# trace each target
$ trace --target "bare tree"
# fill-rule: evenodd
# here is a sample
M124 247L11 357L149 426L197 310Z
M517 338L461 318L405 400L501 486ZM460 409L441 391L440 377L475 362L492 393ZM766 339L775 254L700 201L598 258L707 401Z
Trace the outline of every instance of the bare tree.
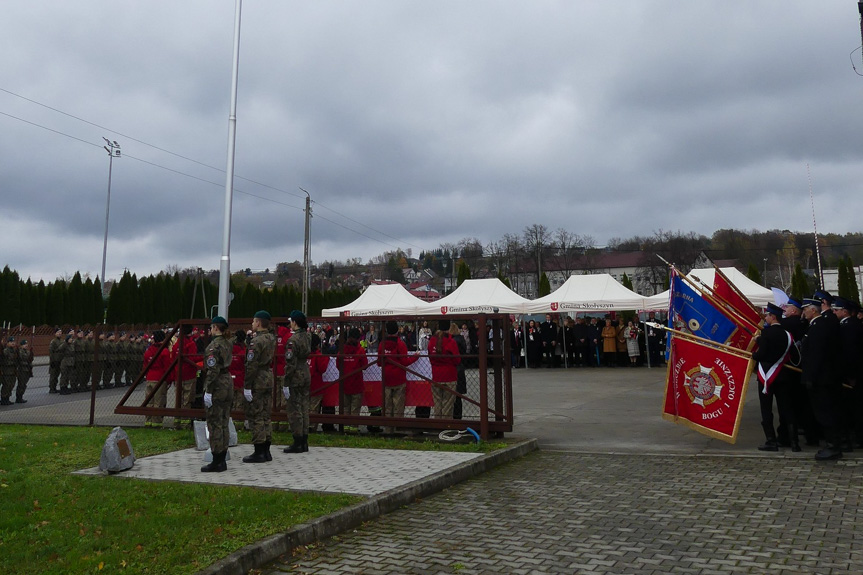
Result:
M543 252L550 242L551 238L550 234L546 226L541 224L534 224L525 228L523 232L524 242L525 249L535 258L536 270L536 281L538 286L542 274Z
M550 260L554 263L557 270L563 274L564 278L568 278L575 270L578 263L583 260L583 253L586 246L584 238L563 228L558 228L554 233L552 237L552 248L550 251Z

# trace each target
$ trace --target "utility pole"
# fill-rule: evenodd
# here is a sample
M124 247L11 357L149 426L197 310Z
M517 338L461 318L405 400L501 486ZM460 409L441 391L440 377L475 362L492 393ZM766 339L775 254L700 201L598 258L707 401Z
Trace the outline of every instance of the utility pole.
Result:
M311 202L309 192L300 187L298 188L307 195L305 206L305 223L304 246L303 284L302 297L302 313L308 315L308 292L310 280L310 238Z
M105 276L106 270L106 258L109 220L112 174L113 157L121 157L121 152L120 145L116 142L103 137L107 145L102 147L109 153L109 175L107 193L106 209L105 226L103 248L101 274L101 285L103 302L106 297L106 280Z

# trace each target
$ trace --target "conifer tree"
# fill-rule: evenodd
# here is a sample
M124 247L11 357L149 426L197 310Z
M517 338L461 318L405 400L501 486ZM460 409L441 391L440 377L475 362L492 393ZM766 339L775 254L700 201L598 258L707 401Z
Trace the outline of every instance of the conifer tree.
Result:
M538 296L542 297L551 293L550 283L547 276L545 272L543 272L540 279Z

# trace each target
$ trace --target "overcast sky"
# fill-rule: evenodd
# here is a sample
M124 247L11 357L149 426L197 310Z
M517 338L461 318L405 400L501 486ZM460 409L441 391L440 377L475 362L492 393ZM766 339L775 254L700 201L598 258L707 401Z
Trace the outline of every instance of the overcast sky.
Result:
M312 260L367 258L398 247L418 252L472 236L486 244L535 223L592 236L598 244L664 229L711 235L718 228L812 230L808 163L820 232L860 232L862 201L863 78L855 73L849 53L861 46L858 12L854 0L726 2L660 1L335 1L246 0L242 11L231 268L273 269L278 262L303 260L303 186L313 198ZM235 2L228 0L67 1L6 0L0 30L0 261L35 281L81 273L100 274L109 164L102 137L118 141L124 157L114 159L106 276L115 279L127 268L141 276L175 265L219 269L222 244ZM859 49L852 61L863 74Z

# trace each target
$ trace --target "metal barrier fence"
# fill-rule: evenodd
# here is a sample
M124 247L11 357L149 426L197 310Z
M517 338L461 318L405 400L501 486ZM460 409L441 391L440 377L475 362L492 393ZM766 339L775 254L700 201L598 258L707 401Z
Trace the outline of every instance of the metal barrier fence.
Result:
M470 318L477 326L478 348L461 357L457 384L454 390L434 380L428 355L420 350L408 354L415 362L404 366L389 354L379 359L373 348L368 353L368 365L363 369L364 391L361 415L350 416L345 411L344 383L354 372L345 371L343 349L347 332L352 327L375 326L378 333L383 333L386 320L418 326L425 320L433 325L440 319L463 321L468 318L374 316L362 318L309 319L310 328L327 322L339 336L334 349L329 354L321 393L321 410L310 414L310 423L345 430L346 426L389 427L410 430L474 429L485 439L512 431L513 421L512 388L508 316L479 314ZM143 346L127 346L124 352L115 345L107 345L101 336L110 332L106 326L94 326L91 348L84 346L74 357L74 366L67 365L64 372L44 356L37 356L24 396L26 403L0 407L0 423L124 426L142 426L148 420L159 425L187 427L190 419L203 419L201 357L208 341L209 320L182 320L168 330L168 337L159 345L169 354L170 363L158 384L147 386ZM382 363L404 370L408 380L404 417L383 417L379 412L386 383ZM438 418L431 392L433 387L455 398L453 418ZM274 384L272 420L276 427L287 426L280 381L277 377ZM182 381L190 372L194 381L184 405ZM236 422L244 419L243 401L237 401L232 415ZM246 328L252 324L249 318L232 319L232 334L238 325ZM164 390L166 394L165 407L156 407L152 401ZM51 388L65 384L71 389L69 394L53 393ZM288 318L273 318L271 327L289 324Z

